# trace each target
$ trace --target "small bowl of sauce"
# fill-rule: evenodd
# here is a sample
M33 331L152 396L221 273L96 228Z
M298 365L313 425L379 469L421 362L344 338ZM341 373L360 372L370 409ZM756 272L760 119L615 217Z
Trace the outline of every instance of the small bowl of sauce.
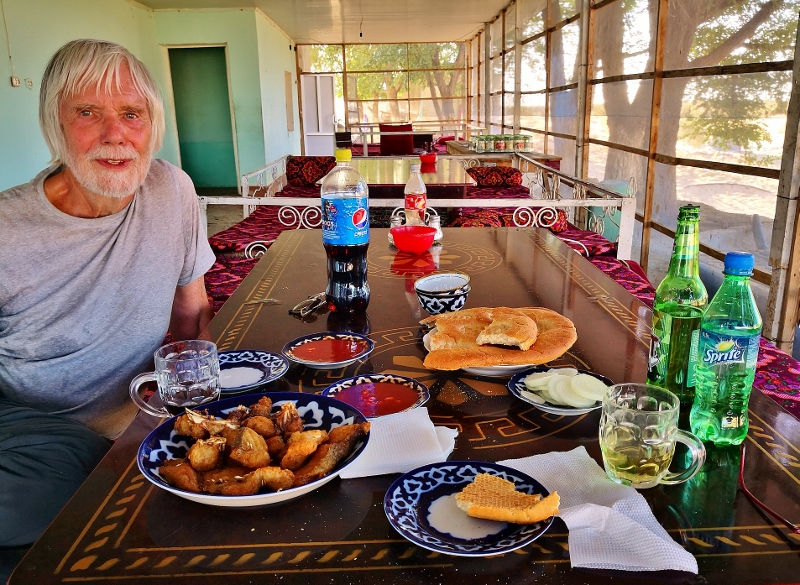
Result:
M315 369L331 369L346 366L369 355L374 347L374 343L368 337L353 333L327 332L321 332L300 337L286 344L282 350L283 355L293 361Z
M340 400L359 410L366 418L374 418L405 411L425 404L430 396L429 389L415 379L392 374L366 374L341 380L329 386L323 391L322 395Z

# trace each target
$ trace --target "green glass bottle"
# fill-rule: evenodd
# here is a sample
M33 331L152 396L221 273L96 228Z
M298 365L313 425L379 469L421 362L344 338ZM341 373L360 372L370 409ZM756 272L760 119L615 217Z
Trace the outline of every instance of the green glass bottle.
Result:
M687 414L694 400L695 368L701 318L708 303L708 294L699 274L699 206L687 205L680 208L673 249L667 274L657 288L654 303L648 381L671 391L679 397L683 411Z

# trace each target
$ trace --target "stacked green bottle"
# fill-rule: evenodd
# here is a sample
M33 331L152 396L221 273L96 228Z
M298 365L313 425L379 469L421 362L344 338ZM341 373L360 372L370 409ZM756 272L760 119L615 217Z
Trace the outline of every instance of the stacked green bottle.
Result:
M702 441L710 441L717 445L739 445L746 437L749 425L748 404L754 379L762 327L762 321L750 287L750 279L754 265L753 254L741 252L730 252L725 257L723 282L704 314L701 324L696 375L696 395L689 419L692 431Z
M672 392L678 396L686 412L693 404L695 389L695 367L701 318L708 303L707 291L699 275L699 206L687 205L680 208L673 249L667 274L657 288L654 301L648 381Z

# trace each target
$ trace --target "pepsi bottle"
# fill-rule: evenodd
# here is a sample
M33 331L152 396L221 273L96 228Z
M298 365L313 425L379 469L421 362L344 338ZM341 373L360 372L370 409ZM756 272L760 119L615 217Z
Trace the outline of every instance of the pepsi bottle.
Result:
M369 302L370 290L367 278L367 252L369 241L368 187L363 178L350 164L351 154L349 149L339 149L335 152L337 164L323 179L321 185L322 237L327 259L327 275L326 300L331 311L348 313L365 311Z

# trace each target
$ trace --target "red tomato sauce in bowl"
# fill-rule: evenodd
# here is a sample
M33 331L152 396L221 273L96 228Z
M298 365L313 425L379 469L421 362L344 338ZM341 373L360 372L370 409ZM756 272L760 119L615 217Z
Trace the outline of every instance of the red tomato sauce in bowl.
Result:
M332 396L354 407L367 417L374 417L397 413L410 408L419 400L419 395L416 390L406 385L386 382L366 382L343 388Z
M367 348L367 343L361 340L356 339L330 338L325 338L311 341L298 345L291 350L292 355L300 360L311 362L329 363L333 363L345 361L353 359L362 353Z

